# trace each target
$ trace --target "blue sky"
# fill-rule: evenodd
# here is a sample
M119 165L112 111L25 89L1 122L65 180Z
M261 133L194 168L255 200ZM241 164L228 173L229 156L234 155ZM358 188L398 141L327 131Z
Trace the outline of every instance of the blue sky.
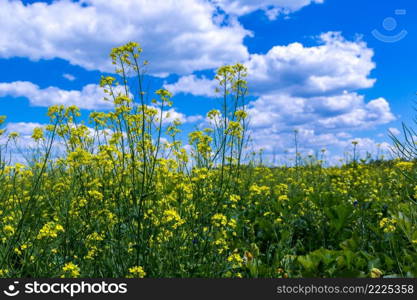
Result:
M360 0L188 0L172 1L168 0L82 1L20 1L0 0L0 25L4 34L0 37L0 115L8 115L8 129L20 130L25 134L37 124L45 124L47 106L54 103L81 104L85 112L109 108L102 105L100 90L96 86L102 74L112 74L107 57L110 48L131 40L141 43L144 49L144 58L150 60L148 81L153 90L164 86L173 91L176 115L183 120L185 132L203 125L205 112L217 106L217 102L212 92L214 70L224 64L242 62L249 67L251 121L254 144L268 153L277 152L284 161L287 152L293 152L292 130L299 130L303 154L326 148L335 160L349 150L353 140L358 140L361 151L376 152L378 147L388 149L387 129L395 132L401 128L401 122L411 123L414 113L411 109L416 98L417 58L417 2L408 0L387 1ZM387 39L398 36L398 41L391 44L372 34L376 30Z

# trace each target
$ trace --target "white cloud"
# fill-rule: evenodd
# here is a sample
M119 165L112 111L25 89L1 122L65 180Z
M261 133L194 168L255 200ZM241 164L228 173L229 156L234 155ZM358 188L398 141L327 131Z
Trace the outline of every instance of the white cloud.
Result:
M347 113L333 117L320 119L319 124L326 128L340 128L365 129L373 127L377 125L385 124L395 120L395 118L390 109L388 101L383 98L374 99L367 103L363 102L363 96L352 94L351 96L359 100L357 103L353 102L349 103L352 105Z
M313 149L318 150L323 147L335 147L342 151L345 145L341 142L352 138L351 132L362 130L371 129L379 125L388 123L395 119L386 100L382 98L376 99L366 103L363 96L353 93L336 96L311 98L299 98L283 95L269 95L261 97L252 103L249 113L251 117L252 135L255 144L270 151L275 148L282 151L292 148L294 139L293 130L298 129L299 141L303 152Z
M199 115L186 116L186 115L182 113L177 111L173 108L164 111L162 115L163 119L163 125L166 125L171 123L176 120L180 121L182 123L194 123L199 121L203 119L203 117ZM158 115L160 114L160 110L158 108Z
M216 95L215 91L216 85L216 81L208 79L204 77L198 78L194 75L182 76L176 83L170 84L164 84L164 88L165 88L175 95L179 93L190 94L197 96L213 97Z
M16 98L23 97L27 98L32 106L37 106L46 107L57 104L61 104L66 106L75 105L79 107L79 108L92 110L97 109L109 109L113 107L112 103L104 100L103 99L105 95L101 87L94 84L85 85L81 91L75 90L63 90L56 87L50 87L43 89L33 83L25 81L15 81L17 82L5 83L0 83L0 97L14 97Z
M263 149L267 152L274 152L272 151L295 153L295 141L294 130L281 132L277 131L271 131L267 128L261 128L250 131L255 149ZM303 155L311 151L337 147L345 147L344 143L345 139L338 137L336 133L319 133L312 129L298 128L297 139L298 151L303 153Z
M314 156L318 159L324 158L328 164L333 165L343 162L351 162L353 158L353 141L358 142L356 149L356 154L357 158L366 158L369 153L373 159L380 158L390 158L392 154L390 144L386 142L378 142L370 138L352 138L349 133L342 132L347 136L343 137L338 133L321 133L313 130L299 129L297 134L298 148L298 153L300 153L302 158L306 158L310 154ZM274 133L271 134L267 129L257 129L251 133L256 135L252 144L255 150L263 149L271 163L275 154L275 162L281 164L293 164L295 160L295 147L294 132ZM325 148L324 154L320 151Z
M101 87L97 85L91 84L84 86L82 90L63 90L56 87L50 87L43 89L36 85L30 82L20 81L9 83L0 83L0 97L8 97L6 96L17 98L22 97L27 98L32 106L46 107L57 104L61 104L66 106L75 105L82 109L93 110L103 110L112 109L114 106L111 101L105 101L104 98L106 96ZM203 119L203 117L199 115L194 115L188 116L175 110L173 107L163 112L163 124L166 125L178 119L181 123L194 123ZM20 123L10 123L13 128L18 128ZM28 126L36 123L24 123L26 128L33 128Z
M0 37L0 58L27 57L33 60L60 58L88 69L97 69L101 71L113 71L113 67L109 61L108 54L110 49L130 41L136 41L142 44L144 51L143 57L152 61L148 68L152 74L166 75L170 73L184 74L203 69L215 68L226 63L247 59L248 55L247 49L243 44L243 39L250 34L233 18L228 18L227 24L220 24L213 16L216 12L216 6L207 1L197 0L130 0L117 1L85 0L76 3L68 0L55 1L50 4L39 2L24 5L21 1L0 0L0 26L2 30Z
M346 154L352 155L353 149L353 141L358 143L356 146L356 150L360 158L365 158L369 153L373 159L379 157L384 154L385 158L393 153L391 151L392 146L386 142L377 142L370 138L356 138L341 142L344 147Z
M19 134L18 138L14 140L8 144L8 152L3 159L10 160L11 164L19 162L22 163L26 163L28 158L29 160L34 152L33 151L37 146L37 142L32 139L33 130L38 127L43 127L44 125L39 123L33 122L10 122L5 125L6 133L0 137L0 144L5 144L9 141L8 134L13 132ZM10 158L7 154L11 154Z
M265 54L252 54L245 64L248 69L248 77L249 89L252 95L278 94L287 94L293 96L307 97L340 94L346 91L350 91L372 87L376 80L368 77L376 65L372 60L374 53L362 40L351 41L345 40L340 32L329 32L320 35L318 42L322 45L306 47L299 43L294 43L284 46L275 46ZM216 85L216 81L203 78L199 79L192 75L178 79L176 83L169 85L178 93L183 92L210 96L214 95L203 88L205 85L211 91Z
M269 19L273 20L277 18L280 14L288 14L299 10L304 7L313 3L323 3L325 0L213 0L214 4L215 3L228 13L235 14L241 16L253 12L257 10L264 10Z
M74 81L76 78L74 75L66 73L65 72L62 76L66 79L70 81Z
M345 90L354 90L372 87L376 80L368 78L371 71L375 68L375 64L372 60L373 50L368 48L362 40L351 41L345 40L339 32L328 32L320 36L319 40L320 46L306 47L299 43L293 43L286 46L275 46L264 55L253 54L247 63L251 92L256 94L275 93L285 93L297 96L309 96L340 93Z
M312 3L322 3L324 0L122 0L82 0L78 1L58 0L48 3L43 2L27 3L17 0L0 0L0 25L2 32L0 39L0 57L7 58L18 56L27 57L34 60L60 58L67 60L71 63L89 69L113 72L113 68L108 59L108 54L111 48L130 41L137 41L145 48L144 56L151 61L150 70L153 74L165 75L169 73L188 74L194 71L214 68L224 64L247 59L249 53L243 43L244 38L252 34L237 21L236 17L261 9L265 11L270 19L274 19L280 14L288 14ZM229 15L219 13L219 7Z
M400 135L401 133L401 131L396 128L391 127L391 128L388 129L391 134L396 135Z
M191 116L187 116L186 118L186 122L189 123L196 123L200 121L203 121L204 119L205 118L201 115L193 115Z
M366 103L363 96L356 93L345 93L341 95L329 97L318 97L310 98L294 97L284 94L270 95L262 96L250 104L251 125L256 128L268 128L283 131L291 130L298 127L305 127L317 130L337 130L368 129L378 125L385 124L395 119L386 100L382 98L376 99Z
M306 148L312 147L316 149L325 145L337 147L341 150L343 140L350 137L349 131L366 130L393 121L395 118L386 99L380 98L366 102L364 96L357 93L356 90L373 87L376 79L369 78L371 71L376 67L372 60L373 52L362 40L348 41L339 33L330 32L320 36L321 45L313 47L305 47L298 43L274 47L266 55L252 55L248 63L250 90L260 97L251 103L252 126L263 131L264 136L276 135L285 140L292 141L292 135L287 134L297 127L304 136L303 143ZM254 139L256 142L258 134L254 134ZM288 143L284 143L284 148L288 147ZM261 140L256 143L262 144Z
M373 59L373 51L361 40L347 41L340 33L330 32L320 35L318 46L306 47L299 43L295 43L285 46L275 46L264 55L253 54L245 64L248 68L249 92L258 97L248 105L253 130L252 135L255 145L271 151L275 148L284 151L290 148L293 141L293 129L298 128L306 151L326 146L342 147L341 141L351 138L351 132L373 128L379 125L386 124L394 120L388 101L382 97L366 101L363 95L358 94L357 90L372 87L376 80L369 77L375 66ZM202 85L215 86L215 81L188 76L171 85L176 93L185 92L208 96L208 93L203 93Z
M11 122L7 123L6 128L7 132L16 132L23 136L31 136L33 132L34 129L39 127L43 127L44 125L34 122Z
M242 40L251 34L241 26L235 17L263 9L271 20L282 14L287 14L313 3L323 3L322 0L145 0L104 1L100 0L85 0L74 2L67 0L55 1L51 4L42 3L24 4L20 1L0 0L0 26L2 30L0 37L0 58L27 57L33 60L61 58L85 68L106 71L113 70L108 58L109 49L129 41L139 41L144 49L144 58L151 60L150 71L153 75L165 76L169 73L188 75L180 78L178 82L164 85L175 94L184 93L210 97L214 96L215 82L204 77L200 78L190 74L194 71L212 69L227 63L245 62L249 70L249 91L259 98L251 103L253 137L258 145L273 148L288 149L292 139L291 130L298 128L304 137L305 149L327 144L342 147L341 143L352 138L351 131L370 128L388 123L394 119L387 100L383 98L367 101L356 91L374 86L375 79L369 77L375 66L372 50L362 40L347 41L340 33L331 32L320 35L318 46L307 47L299 43L273 47L265 54L249 54ZM0 83L0 96L27 97L33 106L48 106L52 104L73 104L86 109L112 108L111 103L103 101L103 93L97 85L87 85L80 91L68 91L53 87L43 89L30 82ZM177 118L184 122L196 122L204 119L200 116L187 116L172 109L170 118ZM218 6L231 16L219 15ZM63 74L70 81L72 74Z

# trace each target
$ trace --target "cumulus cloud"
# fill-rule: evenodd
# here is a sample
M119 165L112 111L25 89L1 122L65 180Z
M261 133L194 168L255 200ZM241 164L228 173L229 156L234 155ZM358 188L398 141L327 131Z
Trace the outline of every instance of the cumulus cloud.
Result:
M370 72L375 68L375 64L372 60L374 54L373 50L367 47L366 43L360 40L348 41L338 32L329 32L321 35L318 42L322 45L306 47L299 43L293 43L286 46L275 46L264 55L253 54L246 64L250 75L249 79L251 90L254 94L284 92L296 96L309 96L340 93L345 90L354 90L373 87L376 79L369 78Z
M8 122L5 127L7 134L0 136L0 144L4 145L4 144L8 143L8 154L12 154L10 156L6 155L3 157L7 162L12 164L17 162L24 163L31 159L34 152L37 146L37 142L32 139L33 130L38 127L42 127L45 125L40 123L32 122ZM12 142L8 139L8 134L13 133L11 132L19 134L18 138Z
M258 129L252 129L251 134L253 141L253 145L256 150L262 149L270 153L276 151L281 153L284 152L295 153L295 137L294 130L284 131L272 131L267 128L260 128ZM311 152L315 150L327 149L336 147L339 148L346 146L347 139L339 137L337 133L323 133L317 132L313 129L297 128L297 135L298 151L303 153L303 154Z
M112 103L104 100L105 95L101 87L94 84L85 85L82 90L63 90L56 87L49 87L42 90L38 85L25 81L15 81L17 82L5 83L0 83L0 97L12 97L16 98L23 97L27 98L32 106L36 106L47 107L52 105L61 104L66 106L75 105L83 109L87 109L91 110L98 109L109 109L113 107Z
M32 134L34 129L40 127L41 127L45 126L41 124L36 122L9 122L8 124L7 122L6 130L9 132L16 132L23 136L29 136L29 138Z
M267 95L259 98L251 104L249 112L253 131L252 136L255 144L268 150L276 149L282 152L294 146L293 132L296 128L299 133L299 140L305 151L313 149L317 150L323 147L333 147L343 150L346 142L351 139L351 132L375 128L376 126L388 123L395 119L387 100L380 98L365 102L364 97L356 93L346 93L341 95L329 97L319 97L311 98L293 97L286 95Z
M348 41L338 32L329 32L319 35L319 46L306 47L299 43L294 43L284 46L275 46L265 54L252 54L245 64L248 69L248 81L251 94L258 96L268 94L287 94L293 96L307 97L340 94L345 91L350 91L372 87L376 80L368 77L376 65L372 60L374 54L373 50L367 47L366 43L360 40ZM204 95L214 95L201 88L205 85L211 89L216 85L214 80L210 81L205 78L199 79L192 75L180 78L178 82L170 85L178 93L182 92L189 93L204 91Z
M385 124L395 120L395 118L390 109L390 106L387 100L383 98L378 98L366 103L363 102L358 104L356 107L352 107L348 113L333 117L329 118L324 118L319 121L319 124L326 128L356 128L367 129L373 127L377 125ZM363 99L362 95L358 97Z
M392 114L388 100L383 98L373 99L367 102L363 95L358 94L357 90L372 87L376 79L369 78L371 71L375 68L375 64L372 60L374 52L361 40L349 41L343 38L340 33L330 32L320 35L321 46L305 47L298 43L291 44L287 46L276 46L264 55L253 55L248 63L250 88L259 98L250 104L250 108L253 127L263 130L265 136L272 134L278 135L283 138L295 129L299 130L300 136L307 147L319 148L326 145L343 148L343 141L349 140L349 131L366 130L393 121L396 117ZM254 140L258 139L258 134L254 134ZM289 146L285 144L282 149Z
M343 147L344 145L345 155L352 156L353 148L353 142L357 143L356 147L356 151L360 158L366 158L369 154L374 159L383 157L387 158L391 158L392 154L392 145L386 142L378 142L371 138L356 138L341 142Z
M177 111L173 108L164 111L162 114L163 125L171 124L172 122L176 120L181 122L182 123L194 123L199 121L204 118L203 117L199 115L186 116L186 115L182 113ZM160 114L160 110L158 108L158 114Z
M163 76L173 73L184 75L177 82L164 85L174 94L185 93L213 98L216 83L208 78L191 75L194 71L212 69L224 64L244 62L249 70L249 91L258 98L250 103L253 130L252 135L256 145L272 148L288 149L291 145L293 128L298 129L306 144L306 149L328 145L341 147L353 137L353 131L371 128L394 120L388 101L382 97L368 101L357 91L372 87L376 81L370 75L375 66L372 50L361 39L347 40L339 32L328 32L319 36L317 45L308 47L300 43L277 45L264 54L249 54L243 43L244 38L251 35L235 18L262 9L271 20L280 15L294 12L313 3L323 3L323 0L134 0L117 1L83 0L77 2L66 0L43 3L24 4L20 1L0 0L0 23L3 33L0 37L0 58L27 57L33 60L60 58L90 70L113 71L107 55L111 48L129 41L139 41L144 49L144 59L150 59L149 71L152 75ZM0 97L27 97L32 105L43 106L54 104L74 104L86 109L96 109L111 108L111 104L102 100L104 95L98 85L88 85L79 91L67 91L54 87L42 88L30 82L0 83ZM184 122L196 122L204 119L200 116L187 116L172 109L170 115ZM63 74L69 80L73 79L70 74Z
M175 95L179 93L190 94L197 96L213 97L216 96L215 90L216 86L216 81L205 78L207 77L198 78L194 75L187 75L189 76L184 76L180 78L177 82L170 84L164 84L164 88L165 88Z
M144 51L144 58L150 60L149 70L152 74L165 75L172 73L186 74L198 70L213 68L233 61L246 59L248 55L247 49L243 44L243 39L250 34L233 17L219 23L213 16L217 11L216 6L208 1L196 0L131 0L117 1L85 0L74 2L67 0L55 1L51 3L37 2L25 5L20 1L0 0L0 26L2 30L0 37L0 58L27 57L33 60L61 58L90 70L113 71L113 67L109 61L108 56L110 49L129 41L136 41L142 44Z
M83 87L82 90L63 90L56 87L50 87L43 89L33 83L24 81L16 81L18 82L6 83L0 83L0 97L11 97L18 98L23 97L29 100L30 105L34 106L47 107L52 105L61 104L66 106L75 105L82 109L93 110L103 110L112 109L114 106L111 101L104 101L105 94L100 86L94 84L90 84ZM204 118L199 115L194 115L188 116L175 110L174 108L171 108L163 112L163 124L165 125L170 123L175 120L178 120L182 123L194 123L199 121ZM18 129L21 124L25 124L20 128L33 129L34 123L11 123L8 125Z
M317 149L326 145L343 148L343 142L352 137L350 132L369 129L393 121L396 117L392 114L388 100L383 97L366 101L364 96L358 93L358 90L372 87L376 80L369 77L375 66L373 59L374 52L360 38L352 41L346 40L339 32L329 32L320 35L317 46L307 47L299 43L294 43L284 46L275 46L265 54L254 54L244 63L248 68L248 79L250 93L258 98L249 103L249 108L254 145L271 150L283 151L290 148L293 142L293 130L298 128L300 136L308 149ZM215 86L214 80L200 79L193 76L188 76L171 85L177 94L181 92L209 96L213 95L203 91L202 85Z
M313 3L323 3L325 0L213 0L214 4L215 3L228 13L235 14L241 16L253 12L257 10L263 10L271 21L275 19L280 15L283 14L288 14L299 10L304 7Z
M345 132L333 133L332 132L322 133L306 129L300 129L297 131L298 151L302 159L306 159L308 155L312 155L316 158L325 160L327 164L332 165L349 162L353 160L353 146L352 142L358 142L355 149L357 158L366 158L369 154L373 159L392 158L391 145L386 142L379 142L371 138L353 138L350 134ZM266 155L265 156L270 163L279 164L294 164L296 148L295 147L294 132L275 133L271 134L267 129L259 129L252 132L253 134L257 133L253 143L253 148L258 151L262 149Z

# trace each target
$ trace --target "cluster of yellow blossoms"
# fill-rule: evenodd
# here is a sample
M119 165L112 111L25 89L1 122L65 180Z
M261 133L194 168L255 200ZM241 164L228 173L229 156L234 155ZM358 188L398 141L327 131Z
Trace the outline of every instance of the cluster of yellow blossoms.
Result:
M63 226L52 221L47 223L40 229L40 230L37 236L37 239L50 238L56 238L60 232L64 232L64 230Z

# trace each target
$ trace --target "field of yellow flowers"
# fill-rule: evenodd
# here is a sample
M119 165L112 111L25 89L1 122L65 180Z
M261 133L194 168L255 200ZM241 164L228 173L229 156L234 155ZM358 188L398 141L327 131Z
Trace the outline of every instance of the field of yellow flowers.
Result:
M166 122L171 104L169 90L159 90L152 96L143 91L143 69L147 62L140 62L141 49L134 42L112 50L111 58L116 68L117 77L103 77L100 83L114 107L113 111L91 113L87 121L83 119L77 107L52 106L49 110L50 125L34 130L32 137L37 146L25 164L14 162L7 153L19 136L15 133L0 131L5 141L0 147L0 277L264 277L268 278L295 277L417 277L417 191L414 177L417 167L412 161L381 161L370 164L353 162L339 167L323 167L320 162L313 164L271 168L255 162L246 149L248 121L245 103L246 87L246 69L241 64L219 68L216 78L219 84L218 92L222 101L220 109L209 111L207 127L190 133L188 151L178 137L180 125L178 121Z

